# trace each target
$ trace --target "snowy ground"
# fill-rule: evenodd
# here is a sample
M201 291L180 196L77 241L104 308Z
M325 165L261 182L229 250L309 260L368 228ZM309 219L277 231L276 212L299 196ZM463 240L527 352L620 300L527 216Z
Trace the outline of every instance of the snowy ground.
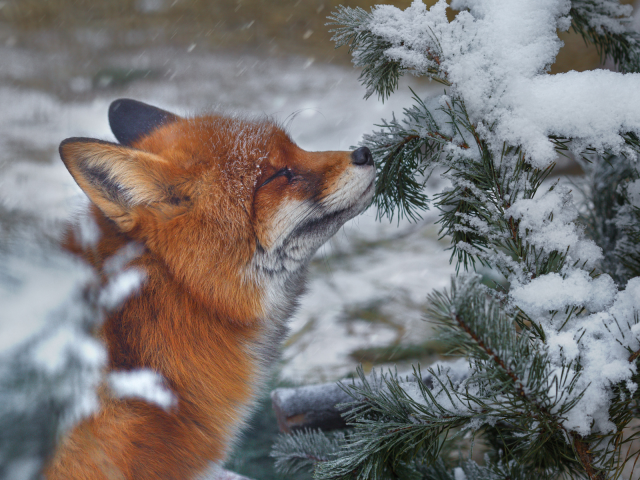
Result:
M252 114L266 114L289 123L292 136L302 147L310 150L349 149L382 118L410 103L409 78L397 94L384 104L374 99L362 100L364 90L357 81L358 72L352 68L318 63L309 58L277 59L245 55L206 54L168 48L112 53L93 59L90 68L80 68L71 54L60 53L55 57L7 42L0 50L0 104L4 106L0 124L0 202L16 214L56 221L66 219L81 201L83 196L60 161L56 150L60 141L69 136L85 136L114 140L107 123L108 103L119 97L136 98L182 114L202 112L214 108ZM355 350L425 342L431 330L420 318L426 293L447 284L452 271L443 242L438 242L433 214L418 225L378 222L372 209L346 226L320 253L311 266L309 289L292 324L292 335L285 349L281 377L299 384L337 379L353 371L358 362L349 355ZM419 92L438 86L412 83Z

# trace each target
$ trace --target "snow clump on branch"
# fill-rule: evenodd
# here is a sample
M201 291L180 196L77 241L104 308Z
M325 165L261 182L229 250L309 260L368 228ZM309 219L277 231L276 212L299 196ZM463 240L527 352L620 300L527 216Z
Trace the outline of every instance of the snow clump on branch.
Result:
M621 133L634 132L640 135L640 96L628 93L640 91L640 74L624 74L601 70L548 75L548 71L562 45L556 31L567 31L571 22L568 16L571 6L570 0L538 0L531 2L515 2L508 0L455 0L451 8L469 10L460 12L451 23L446 18L446 0L441 0L429 10L420 0L416 0L404 11L389 5L374 7L368 29L381 40L389 43L385 56L415 74L440 78L451 86L451 94L463 99L471 120L484 128L488 139L498 151L504 142L523 146L533 166L544 168L557 158L550 135L574 139L573 147L580 150L587 144L599 151L608 149L615 153L635 154L626 145ZM616 20L616 29L628 28L626 24ZM620 14L628 13L628 9L623 9Z

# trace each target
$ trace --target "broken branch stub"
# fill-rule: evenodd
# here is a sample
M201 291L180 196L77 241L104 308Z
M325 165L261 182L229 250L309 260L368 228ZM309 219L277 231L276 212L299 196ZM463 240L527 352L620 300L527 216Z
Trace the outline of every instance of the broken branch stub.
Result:
M297 430L308 429L319 429L325 431L347 428L346 422L341 415L346 409L339 410L336 405L352 402L353 398L344 391L339 384L333 383L322 384L292 388L278 388L271 392L272 403L280 431L284 433L290 433ZM368 378L369 384L381 388L384 383L381 377L375 375ZM433 388L433 380L430 374L421 379L428 388ZM362 385L362 381L356 380L343 381L344 386L353 385ZM408 377L407 382L415 381L414 377Z

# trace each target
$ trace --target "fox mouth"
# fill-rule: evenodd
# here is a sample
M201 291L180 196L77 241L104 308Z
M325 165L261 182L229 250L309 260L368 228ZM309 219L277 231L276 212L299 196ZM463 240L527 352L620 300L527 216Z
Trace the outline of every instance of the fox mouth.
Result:
M306 210L301 221L294 226L290 232L275 241L269 249L270 253L266 252L264 248L260 249L265 254L261 256L260 268L270 274L287 271L292 272L297 270L309 260L317 249L339 230L346 222L363 212L370 204L374 194L375 186L375 174L369 170L370 178L360 178L355 185L349 185L346 190L338 191L337 195L305 202Z
M363 197L369 194L375 187L375 177L374 177L361 196L362 197Z
M376 177L374 176L368 185L364 190L358 197L353 206L345 209L348 210L355 209L357 210L360 205L360 211L355 212L354 216L358 214L363 212L370 204L373 199L376 181Z
M370 202L375 185L375 176L369 184L351 205L334 211L326 211L318 217L309 219L301 224L292 232L291 237L294 238L306 234L326 231L330 237L334 232L329 232L329 230L333 230L364 211ZM320 203L319 207L324 210L323 206Z
M331 228L337 223L343 223L349 218L345 219L343 218L350 215L352 208L346 208L331 212L330 212L317 218L311 219L298 226L294 231L292 237L296 237L306 233L315 232Z

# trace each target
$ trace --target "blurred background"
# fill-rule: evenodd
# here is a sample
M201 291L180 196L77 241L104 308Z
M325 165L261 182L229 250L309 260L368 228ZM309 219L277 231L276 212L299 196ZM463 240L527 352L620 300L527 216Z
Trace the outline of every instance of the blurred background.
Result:
M397 93L384 103L365 96L346 49L334 49L326 18L339 4L369 8L375 1L359 0L0 0L0 236L0 254L11 225L22 225L54 235L82 202L82 195L56 154L60 141L71 136L85 136L115 141L107 124L107 106L118 97L131 97L184 115L217 109L248 114L266 114L288 123L293 140L308 150L350 149L382 119L410 104L410 86L422 96L440 92L443 86L409 76L404 78ZM422 318L426 295L433 289L447 286L452 273L446 239L439 240L435 211L418 223L378 221L372 209L346 225L312 262L308 292L292 324L292 332L270 387L334 381L352 374L359 363L368 371L375 366L397 366L407 371L412 363L428 364L442 355L442 349L431 339L432 329ZM243 442L238 446L227 467L258 479L274 478L268 453L277 430L266 395ZM595 49L586 47L579 35L562 33L565 44L551 73L598 68L600 59ZM18 308L55 308L58 301L48 286L38 285L31 296L28 279L6 295L23 299ZM16 327L6 312L0 318L0 333L24 340L34 326ZM441 187L435 177L427 187L433 191ZM405 9L411 1L388 2ZM6 281L0 262L0 283Z

